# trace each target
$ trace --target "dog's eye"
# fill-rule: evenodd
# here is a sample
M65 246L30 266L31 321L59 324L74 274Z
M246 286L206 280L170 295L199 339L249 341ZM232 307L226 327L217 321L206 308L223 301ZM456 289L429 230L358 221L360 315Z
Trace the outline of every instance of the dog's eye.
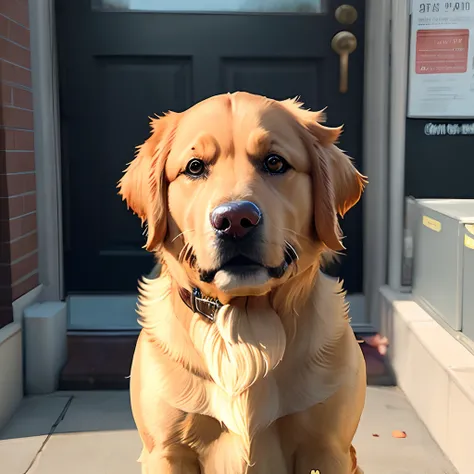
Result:
M286 172L289 168L289 166L285 159L275 154L273 154L266 157L264 161L264 169L268 172L272 174L281 174Z
M187 165L186 168L186 174L187 174L194 177L200 176L204 173L206 168L205 164L202 160L194 158L195 159L190 160Z

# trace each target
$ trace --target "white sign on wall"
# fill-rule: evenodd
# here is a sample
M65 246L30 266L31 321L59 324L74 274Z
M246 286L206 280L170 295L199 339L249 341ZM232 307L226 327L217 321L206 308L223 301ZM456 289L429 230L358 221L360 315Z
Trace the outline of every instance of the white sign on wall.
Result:
M474 0L456 1L431 1L413 0L412 7L408 99L408 117L417 118L474 118Z

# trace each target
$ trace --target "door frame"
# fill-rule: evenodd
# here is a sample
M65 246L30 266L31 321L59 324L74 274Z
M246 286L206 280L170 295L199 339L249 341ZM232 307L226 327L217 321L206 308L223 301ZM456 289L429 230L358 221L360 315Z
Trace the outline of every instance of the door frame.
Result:
M392 0L366 0L364 89L363 138L363 170L372 180L365 193L363 214L364 294L351 297L354 307L358 306L366 316L364 321L352 325L357 332L370 332L378 329L380 324L379 290L387 281L388 231L388 170L395 174L390 176L391 191L389 204L398 211L403 204L404 167L399 164L405 159L400 149L397 155L389 155L389 136L396 130L399 134L404 131L406 117L399 113L390 115L392 133L389 132L389 103L405 103L402 86L395 88L389 83L390 73L390 22L402 20L403 15L393 16L392 10L396 11L398 7L392 5ZM30 10L31 46L33 61L33 92L35 99L35 142L38 197L37 201L40 281L46 288L42 296L43 300L64 300L61 192L61 162L59 142L60 119L58 106L59 94L57 67L54 7L54 0L46 0L42 2L34 2ZM390 220L390 235L402 235L403 224L398 212ZM390 239L390 264L401 261L396 239ZM410 0L398 0L393 3L406 8ZM51 124L47 128L40 124Z

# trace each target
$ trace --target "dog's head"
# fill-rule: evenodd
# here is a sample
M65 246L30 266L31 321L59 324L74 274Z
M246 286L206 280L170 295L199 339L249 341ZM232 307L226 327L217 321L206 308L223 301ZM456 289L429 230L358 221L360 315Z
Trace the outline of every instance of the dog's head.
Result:
M126 171L119 185L121 194L131 208L148 226L147 250L158 252L177 279L186 279L209 295L223 294L229 297L265 293L311 266L318 264L322 252L343 250L337 215L343 216L359 199L366 182L345 154L335 146L341 129L322 126L323 113L304 110L296 100L277 101L246 93L236 93L212 97L179 114L171 113L152 121L152 133Z

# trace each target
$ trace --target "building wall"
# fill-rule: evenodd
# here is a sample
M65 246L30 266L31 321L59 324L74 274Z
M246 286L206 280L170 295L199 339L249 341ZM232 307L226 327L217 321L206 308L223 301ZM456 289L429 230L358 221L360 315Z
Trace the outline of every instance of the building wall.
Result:
M38 285L38 259L36 205L36 188L33 119L33 108L28 0L8 0L0 2L0 188L0 328L13 321L12 302Z
M424 128L428 124L439 124L445 126L451 124L473 124L473 119L413 119L407 118L406 123L405 181L405 195L417 198L449 198L470 199L474 198L474 188L472 180L474 173L474 162L472 158L472 152L474 145L474 135L427 135Z

